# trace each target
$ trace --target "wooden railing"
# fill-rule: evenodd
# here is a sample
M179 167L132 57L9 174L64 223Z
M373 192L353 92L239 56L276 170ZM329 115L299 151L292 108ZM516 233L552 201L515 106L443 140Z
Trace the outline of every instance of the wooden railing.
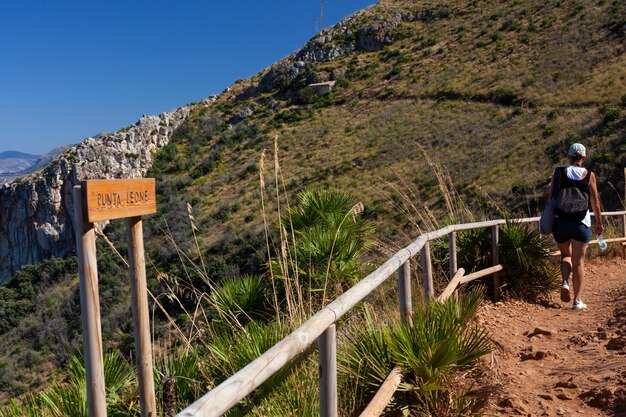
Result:
M459 285L489 275L493 275L495 299L499 297L499 272L504 268L499 263L498 247L500 226L507 222L503 219L489 221L453 225L419 236L414 242L399 251L378 268L314 315L298 328L252 362L180 412L176 417L205 416L221 416L291 361L317 341L319 353L320 375L320 414L325 417L337 416L336 323L340 318L397 272L398 280L400 316L402 320L410 322L412 315L410 260L419 254L422 267L424 299L428 301L435 299L429 241L448 236L450 257L450 283L437 299L443 300L451 295ZM491 227L492 235L492 266L467 275L457 266L456 247L456 232ZM371 411L382 410L395 390L388 387L399 384L400 371L394 369L381 389L381 395L377 395L376 402L364 415L374 415ZM601 213L605 216L622 216L623 237L606 240L610 242L626 242L626 211ZM539 222L539 217L512 220L521 223Z

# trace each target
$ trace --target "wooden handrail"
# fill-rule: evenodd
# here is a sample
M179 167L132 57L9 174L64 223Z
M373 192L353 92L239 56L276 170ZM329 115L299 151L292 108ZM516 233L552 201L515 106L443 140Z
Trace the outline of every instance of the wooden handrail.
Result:
M360 417L376 417L380 416L393 396L401 382L403 376L400 367L395 366L382 384L377 392L366 408L363 411L360 415Z
M482 277L490 275L496 272L502 271L505 268L500 264L472 273L462 277L459 284L466 283L477 279Z
M207 416L221 416L298 355L314 343L325 330L371 293L395 273L409 259L418 255L426 242L449 235L453 232L457 232L506 224L506 219L493 220L456 225L451 225L435 231L423 234L406 247L400 250L374 271L345 292L313 316L298 328L256 359L180 412L176 417ZM502 265L497 265L462 277L457 285L503 270ZM539 217L512 219L513 222L524 223L539 222ZM602 216L626 216L626 211L602 212Z
M456 289L460 284L465 272L464 268L460 268L446 287L442 292L437 298L438 301L442 302L446 300L453 294Z
M314 342L330 325L334 323L355 305L361 301L388 278L395 273L400 266L411 257L416 255L427 240L426 236L421 236L417 240L397 253L380 267L340 296L313 316L297 329L252 362L190 405L178 414L179 417L200 416L221 416L285 365L292 359Z

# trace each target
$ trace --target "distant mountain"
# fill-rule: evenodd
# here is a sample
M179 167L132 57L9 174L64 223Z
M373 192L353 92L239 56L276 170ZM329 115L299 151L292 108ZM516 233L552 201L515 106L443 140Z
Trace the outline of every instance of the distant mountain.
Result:
M41 157L40 155L33 155L15 151L0 152L0 174L18 173L27 170L36 164Z
M39 169L43 168L47 166L55 159L70 147L70 145L63 145L56 148L51 151L40 157L37 161L27 172L32 172Z
M6 151L0 153L0 182L6 181L10 182L16 177L28 174L37 170L44 168L65 151L69 148L69 145L64 145L54 149L42 156L29 154L16 151Z
M20 159L36 159L40 158L40 155L33 155L20 152L16 151L6 151L4 152L0 152L0 160L5 159L11 159L15 158Z

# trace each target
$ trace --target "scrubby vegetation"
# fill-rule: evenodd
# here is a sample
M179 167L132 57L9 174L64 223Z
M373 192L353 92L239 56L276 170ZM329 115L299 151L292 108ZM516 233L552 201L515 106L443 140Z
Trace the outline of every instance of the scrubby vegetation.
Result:
M309 190L300 193L297 204L287 209L271 230L270 260L264 274L215 281L206 275L202 259L195 264L179 245L174 249L196 278L205 285L197 287L180 276L182 285L152 282L153 292L160 287L173 307L166 309L157 296L155 305L161 309L155 317L160 328L162 348L155 359L155 375L160 413L170 415L196 399L208 388L221 382L263 353L366 272L361 268L372 231L370 222L363 220L363 206L346 192ZM351 414L363 408L375 390L393 366L400 366L404 375L403 383L390 408L440 416L463 415L480 407L482 398L475 393L468 371L476 368L478 359L490 349L489 336L472 321L483 297L479 291L422 306L417 305L412 327L397 321L396 295L383 291L374 295L359 309L341 321L348 326L340 332L340 397L344 413ZM277 373L232 411L229 415L291 415L294 406L309 416L318 413L318 397L309 395L309 388L317 383L316 357L306 352L296 362ZM0 410L0 415L10 417L27 415L86 416L86 399L81 355L77 353L63 362L70 372L41 393L25 395ZM131 360L122 356L123 349L119 346L104 357L109 412L121 416L138 416L136 380ZM516 256L525 250L532 250L537 241L506 237L501 245L503 259L513 289L535 284L537 294L549 288L535 275L549 256L540 246L531 259L521 262ZM481 240L461 238L459 257L478 266L481 262ZM55 260L29 270L46 272L43 276L74 273L75 262ZM503 230L503 236L526 236L527 231L510 222ZM13 285L25 282L30 275L23 272ZM184 319L172 317L178 309ZM435 264L438 270L446 269L444 265ZM462 204L451 199L450 205ZM192 233L195 226L190 216ZM105 320L112 315L105 311ZM526 283L531 276L535 282ZM32 301L23 303L34 307Z

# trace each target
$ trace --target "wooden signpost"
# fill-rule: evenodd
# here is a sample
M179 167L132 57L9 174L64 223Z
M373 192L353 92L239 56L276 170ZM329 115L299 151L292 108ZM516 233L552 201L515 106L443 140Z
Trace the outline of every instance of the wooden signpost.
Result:
M126 218L132 300L132 308L134 325L140 401L142 417L157 417L152 364L152 358L142 224L141 215L156 213L155 179L126 179L124 180L95 180L83 181L80 186L75 186L73 192L75 221L74 228L76 233L84 351L87 385L88 413L89 417L106 417L106 402L104 378L97 267L94 222L99 221Z

